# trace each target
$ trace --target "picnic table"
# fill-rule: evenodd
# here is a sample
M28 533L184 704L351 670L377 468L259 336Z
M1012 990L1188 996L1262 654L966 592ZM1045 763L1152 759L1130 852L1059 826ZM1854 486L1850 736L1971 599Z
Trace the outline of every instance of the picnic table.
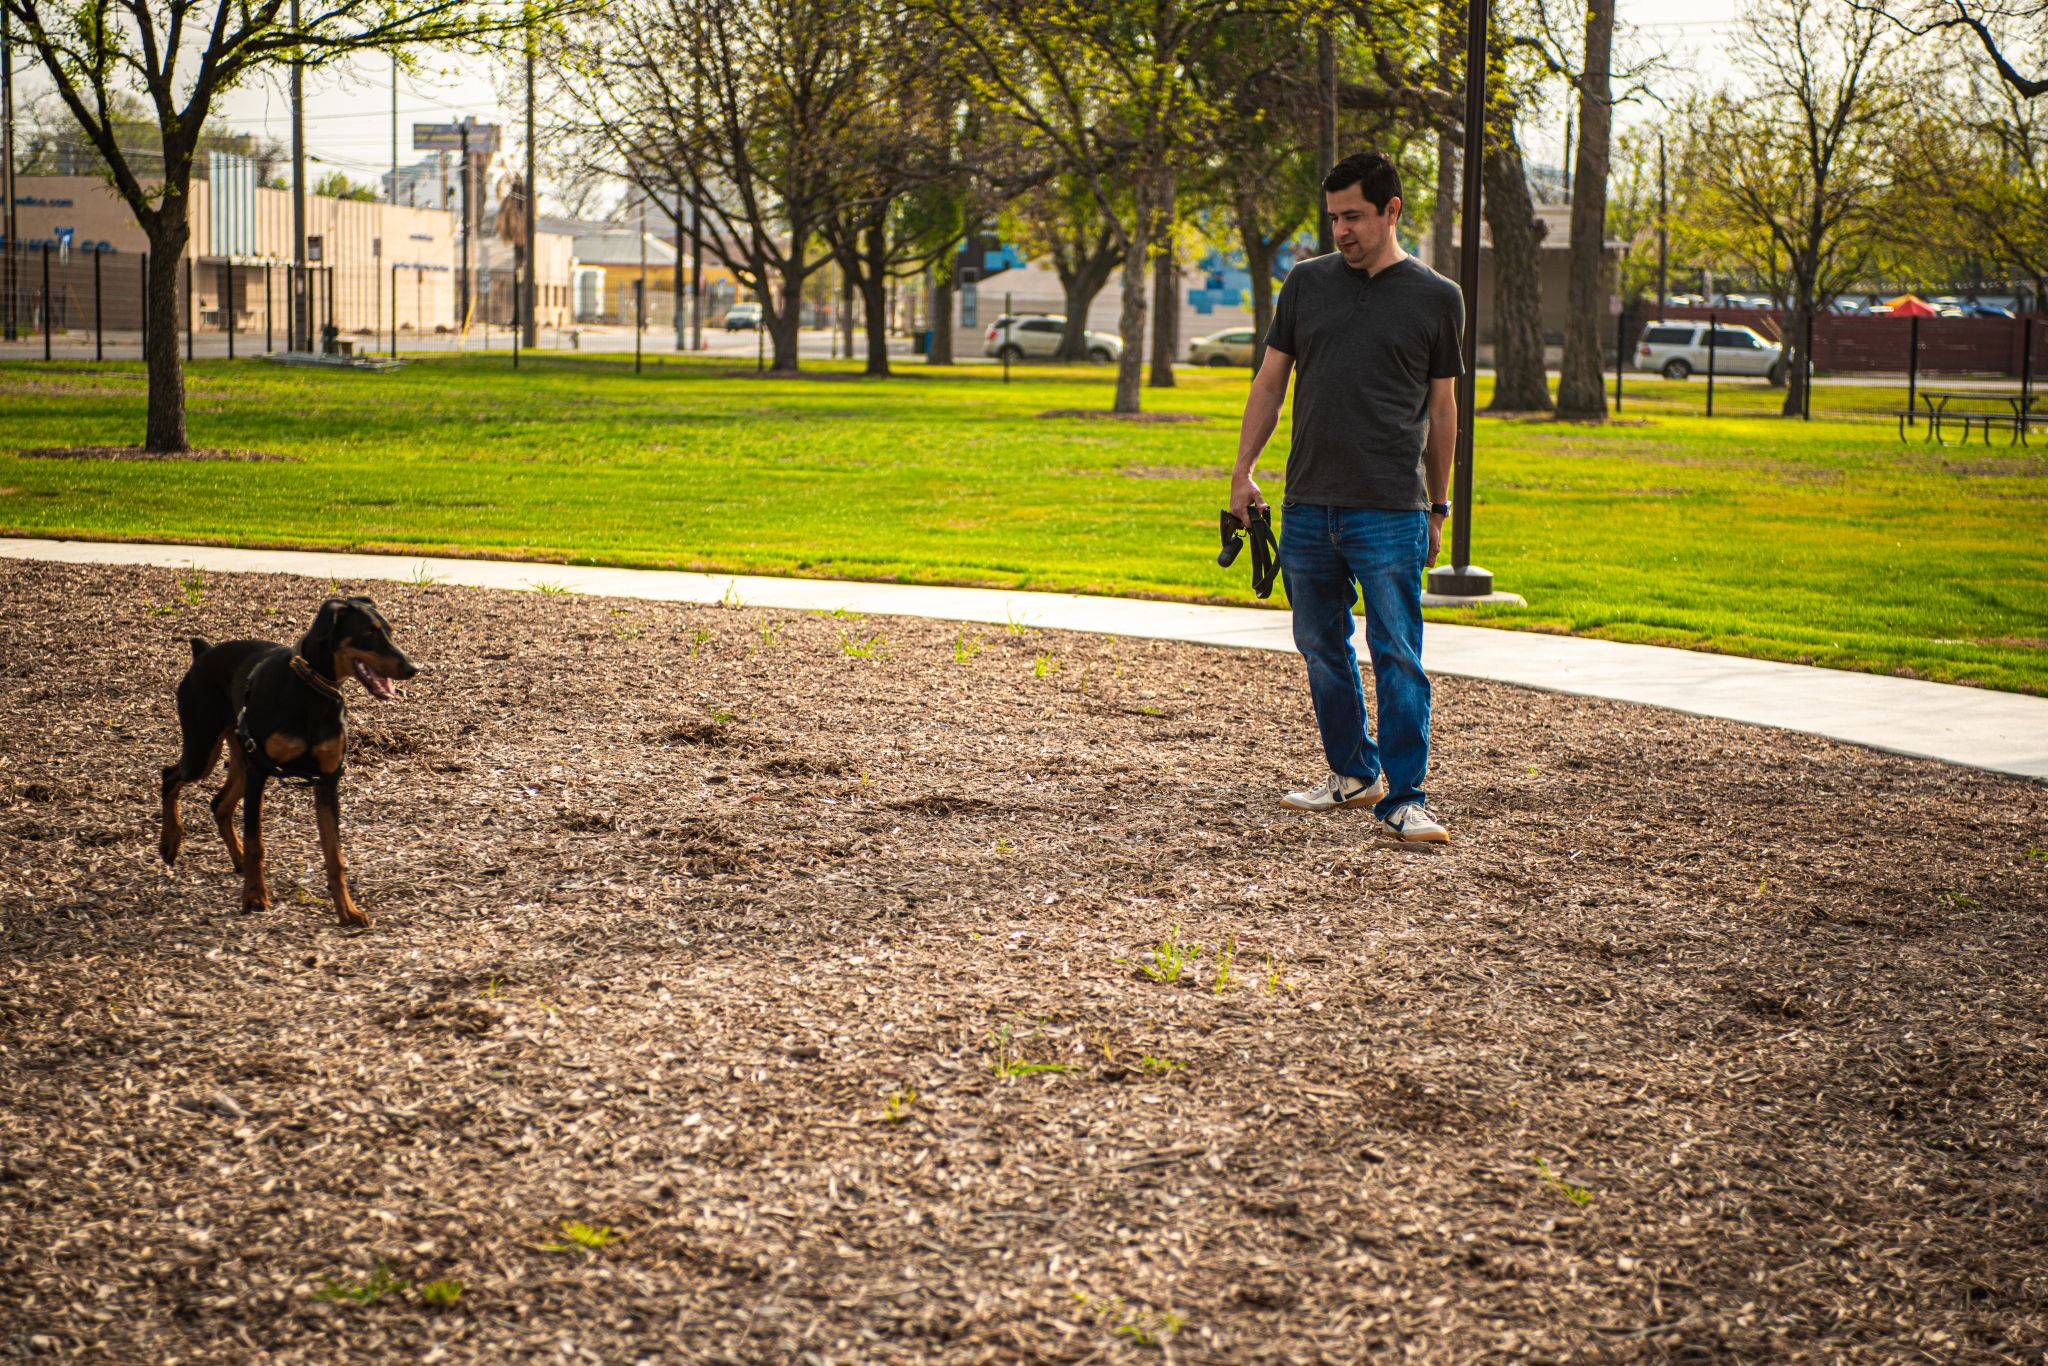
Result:
M1985 444L1989 445L1989 433L1993 424L2008 427L2012 433L2011 441L2025 446L2028 429L2035 423L2048 423L2048 414L2033 411L2038 396L2029 392L1985 390L1921 390L1918 397L1927 407L1928 439L1941 441L1943 425L1959 421L1962 426L1962 443L1967 444L1972 423L1980 426ZM1984 401L1986 406L1974 409L1952 409L1949 404L1956 402ZM1914 414L1900 413L1899 426L1902 441L1906 423ZM2007 411L2001 412L1988 406L1990 400L2003 401Z

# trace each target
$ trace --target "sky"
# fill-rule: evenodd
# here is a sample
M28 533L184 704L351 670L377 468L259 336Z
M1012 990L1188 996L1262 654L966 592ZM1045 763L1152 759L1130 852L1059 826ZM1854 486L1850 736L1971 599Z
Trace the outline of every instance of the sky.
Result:
M308 77L306 97L306 136L311 180L335 169L372 186L391 166L392 70L388 58L371 56L347 70ZM510 149L523 145L518 126L524 107L506 71L495 81L472 63L446 57L425 59L419 71L397 78L401 163L408 164L426 154L411 151L411 129L414 122L452 122L465 115L507 125L501 144ZM1687 72L1709 69L1734 22L1740 0L1617 0L1618 19L1638 30L1641 46L1656 46L1668 53L1678 81ZM289 103L281 76L229 94L216 118L226 127L290 141ZM1524 129L1524 147L1531 161L1558 165L1563 156L1564 118L1561 103L1554 118ZM17 58L18 102L47 86L21 70ZM1651 116L1654 111L1640 107L1618 111L1624 125Z

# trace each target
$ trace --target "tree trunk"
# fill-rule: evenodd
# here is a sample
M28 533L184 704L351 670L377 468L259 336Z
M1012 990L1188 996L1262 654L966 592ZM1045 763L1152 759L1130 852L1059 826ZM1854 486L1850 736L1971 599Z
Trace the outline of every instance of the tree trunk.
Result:
M1061 277L1066 313L1066 328L1058 355L1062 361L1078 363L1088 357L1087 316L1095 299L1107 283L1122 256L1111 238L1104 233L1090 250L1083 248L1075 257L1076 265L1062 266Z
M1171 388L1175 386L1173 363L1178 351L1179 291L1179 266L1174 254L1169 229L1167 242L1155 259L1152 299L1153 318L1151 363L1149 381L1150 387Z
M773 301L764 299L764 313L770 326L770 335L773 372L792 375L799 371L799 344L804 274L800 260L792 258L783 266L780 308L773 307Z
M1490 411L1549 411L1553 408L1544 365L1540 305L1539 250L1545 229L1535 216L1520 155L1510 127L1491 140L1483 159L1485 214L1493 245L1494 365L1496 380Z
M1240 196L1238 208L1241 228L1241 244L1250 278L1253 320L1253 345L1252 366L1255 374L1263 363L1266 335L1270 329L1273 309L1272 265L1278 246L1265 238L1254 207L1245 196Z
M954 264L949 251L934 266L934 283L931 292L929 326L931 330L931 339L926 358L927 365L948 365L954 364L953 347L953 326L954 304L953 276Z
M1786 393L1781 410L1782 416L1795 417L1807 413L1810 400L1806 379L1809 359L1805 352L1808 333L1808 321L1813 315L1814 284L1810 278L1795 277L1793 296L1787 320L1783 354L1787 369Z
M1141 411L1141 386L1144 355L1146 303L1145 290L1147 239L1142 227L1131 234L1125 249L1120 320L1122 352L1118 365L1113 412L1133 415ZM1142 210L1137 216L1138 225L1148 221Z
M1439 273L1451 278L1457 274L1455 232L1459 210L1460 192L1459 161L1460 142L1451 133L1440 133L1438 137L1438 160L1430 239L1430 265Z
M871 224L866 231L866 258L860 278L864 306L867 356L864 374L871 377L889 377L891 373L888 349L888 313L886 295L887 246L884 229L879 224Z
M1609 272L1604 244L1611 117L1610 66L1615 0L1590 0L1587 11L1584 68L1579 105L1579 140L1574 170L1567 314L1557 407L1563 417L1605 419L1607 408L1602 343L1609 329Z
M171 205L188 201L167 197L149 234L150 250L147 283L147 315L150 321L145 352L148 372L145 448L153 452L182 452L189 449L179 320L181 315L180 278L181 259L189 243L189 227L181 213L174 215Z
M1436 177L1430 240L1431 267L1448 278L1456 275L1454 233L1460 209L1460 138L1449 129L1438 133ZM1464 8L1446 2L1439 11L1438 30L1439 57L1447 71L1456 69L1464 51Z

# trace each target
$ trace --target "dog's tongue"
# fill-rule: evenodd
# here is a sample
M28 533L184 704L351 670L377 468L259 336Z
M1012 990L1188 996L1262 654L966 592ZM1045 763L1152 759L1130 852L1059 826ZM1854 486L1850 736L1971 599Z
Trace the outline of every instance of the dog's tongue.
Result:
M390 680L358 661L355 666L357 677L374 696L383 700L389 700L395 695Z

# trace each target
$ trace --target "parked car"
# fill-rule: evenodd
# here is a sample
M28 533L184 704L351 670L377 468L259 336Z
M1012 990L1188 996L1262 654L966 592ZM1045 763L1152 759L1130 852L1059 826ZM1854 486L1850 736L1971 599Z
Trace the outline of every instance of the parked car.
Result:
M1257 336L1252 328L1230 328L1196 339L1190 343L1189 358L1191 363L1216 366L1251 365Z
M741 302L733 305L726 314L724 320L724 329L728 331L741 330L758 330L762 324L762 312L760 304L751 302Z
M1635 356L1635 369L1660 372L1668 379L1681 380L1708 369L1708 324L1691 321L1658 321L1647 324ZM1782 347L1745 326L1723 324L1714 329L1714 368L1717 375L1767 376L1774 386L1785 383L1786 369Z
M1035 314L999 317L986 331L984 355L1016 361L1031 358L1050 358L1057 354L1066 330L1065 315ZM1120 337L1088 330L1085 334L1086 355L1090 361L1105 362L1120 359L1123 350Z

